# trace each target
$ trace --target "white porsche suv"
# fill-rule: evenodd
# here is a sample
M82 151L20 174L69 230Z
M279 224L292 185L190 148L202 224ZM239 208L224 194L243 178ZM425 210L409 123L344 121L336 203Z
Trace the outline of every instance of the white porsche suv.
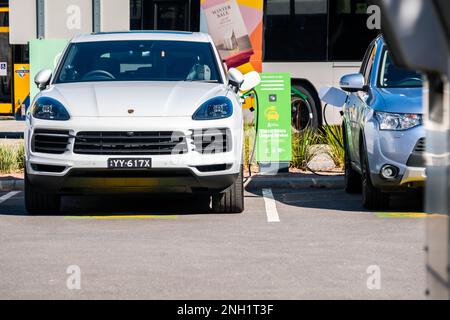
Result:
M25 138L26 159L25 178L25 204L30 214L59 212L62 195L76 194L146 192L159 193L187 193L211 200L214 212L242 212L244 208L242 170L243 120L239 90L257 85L258 77L243 76L237 69L230 69L227 77L219 55L209 35L200 33L156 32L124 32L81 35L72 39L64 51L54 73L45 69L36 74L35 81L40 90L27 114Z

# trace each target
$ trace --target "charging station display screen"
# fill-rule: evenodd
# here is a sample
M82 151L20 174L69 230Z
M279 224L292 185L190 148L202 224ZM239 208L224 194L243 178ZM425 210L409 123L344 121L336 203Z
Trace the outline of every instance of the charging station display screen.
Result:
M258 121L257 148L256 153L258 162L286 162L290 161L292 157L291 136L291 81L289 73L262 73L260 83L256 89L258 96Z

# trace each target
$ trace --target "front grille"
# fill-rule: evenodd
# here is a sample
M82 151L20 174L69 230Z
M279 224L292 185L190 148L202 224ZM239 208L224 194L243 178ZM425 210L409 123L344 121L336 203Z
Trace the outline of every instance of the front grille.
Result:
M68 150L67 148L69 141L70 136L69 131L63 130L54 130L40 129L36 129L33 136L32 143L32 151L37 152L55 154L61 154Z
M413 151L410 156L407 162L407 166L418 167L425 167L426 165L425 157L426 145L425 138L420 138L422 139L419 139L415 146Z
M64 166L51 165L37 164L31 164L31 166L35 172L36 171L49 172L56 173L60 173L64 171L66 167Z
M192 137L195 150L201 153L208 154L227 152L231 150L232 144L231 133L229 129L223 128L212 128L208 129L198 129L192 130L193 132Z
M70 177L83 178L153 178L192 177L192 171L188 169L139 169L131 170L127 169L125 170L117 169L119 170L97 169L73 169L69 172Z
M426 151L425 138L422 138L418 140L414 149L415 152L424 152Z
M187 152L187 146L185 137L182 132L163 131L143 132L130 132L79 132L76 136L74 148L74 153L81 154L121 155L168 155L174 153L178 154Z
M230 169L232 166L232 164L216 164L214 165L210 165L196 166L197 170L198 170L201 172L209 172L222 171Z

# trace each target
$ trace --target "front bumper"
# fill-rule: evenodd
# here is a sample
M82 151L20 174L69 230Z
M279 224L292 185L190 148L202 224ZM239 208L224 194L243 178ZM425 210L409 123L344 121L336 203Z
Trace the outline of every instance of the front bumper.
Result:
M188 169L146 170L132 170L122 171L103 169L71 169L65 176L51 176L40 174L27 174L29 181L36 188L54 193L67 194L120 193L183 193L210 194L221 191L231 185L237 178L239 174L218 174L206 176L197 176L193 171Z
M193 121L188 117L154 118L74 118L68 121L62 122L32 119L25 134L27 175L30 183L40 188L62 193L109 192L178 192L182 193L203 192L213 192L227 188L234 182L241 169L243 128L241 123L232 118L215 121ZM98 155L74 153L75 134L82 131L180 131L185 134L188 147L188 152L181 154L159 155ZM226 152L211 154L203 154L196 151L190 136L192 129L227 128L231 131L231 149ZM33 152L31 146L33 134L36 129L69 130L71 137L67 149L63 154L52 154L40 152ZM108 158L151 158L152 169L135 169L123 170L107 168ZM59 167L63 169L58 172L51 172L50 167Z
M366 124L364 132L372 183L376 187L386 191L401 191L410 188L423 187L426 180L426 171L424 162L418 160L420 153L416 153L416 147L418 143L425 135L425 130L423 126L419 126L405 131L383 131L378 129L378 123L373 119ZM391 165L398 169L397 177L386 179L381 176L381 169L386 165Z

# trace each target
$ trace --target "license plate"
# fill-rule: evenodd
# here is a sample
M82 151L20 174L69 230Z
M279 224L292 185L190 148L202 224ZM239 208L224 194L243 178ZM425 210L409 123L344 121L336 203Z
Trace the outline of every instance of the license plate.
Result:
M108 161L108 168L115 169L113 168L130 169L142 168L147 169L151 168L151 159L149 158L109 158Z

